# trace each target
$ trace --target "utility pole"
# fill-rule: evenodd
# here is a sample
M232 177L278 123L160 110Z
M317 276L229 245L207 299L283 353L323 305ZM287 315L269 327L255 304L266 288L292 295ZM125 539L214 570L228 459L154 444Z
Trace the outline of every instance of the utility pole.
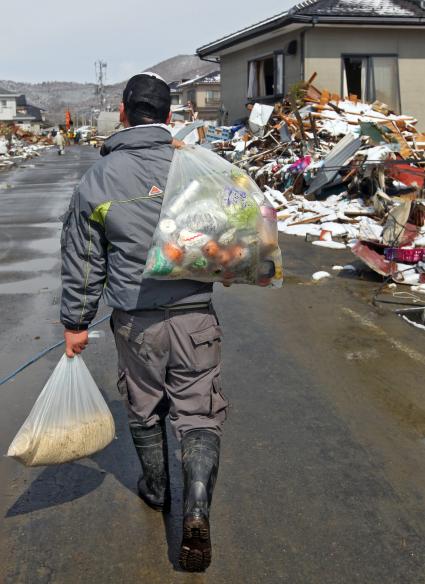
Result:
M98 96L99 106L100 111L105 110L106 100L104 83L106 79L107 62L103 61L99 59L99 60L95 62L96 89L96 95Z

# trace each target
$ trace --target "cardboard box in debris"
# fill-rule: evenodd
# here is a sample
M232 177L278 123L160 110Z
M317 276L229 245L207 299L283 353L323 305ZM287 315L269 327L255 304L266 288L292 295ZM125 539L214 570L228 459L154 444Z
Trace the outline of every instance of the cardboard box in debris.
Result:
M0 170L5 170L20 162L37 156L46 148L53 144L51 137L39 135L23 129L17 125L13 124L0 124Z
M304 237L313 244L331 248L351 248L354 254L378 273L401 283L425 286L425 208L424 191L425 135L417 131L415 119L407 115L396 115L384 104L377 101L371 104L361 102L354 96L344 100L326 91L320 91L313 85L314 77L295 87L285 100L273 106L256 103L247 107L250 111L249 117L231 128L231 133L216 129L216 136L227 136L215 141L210 133L208 146L247 171L256 180L278 212L279 231Z

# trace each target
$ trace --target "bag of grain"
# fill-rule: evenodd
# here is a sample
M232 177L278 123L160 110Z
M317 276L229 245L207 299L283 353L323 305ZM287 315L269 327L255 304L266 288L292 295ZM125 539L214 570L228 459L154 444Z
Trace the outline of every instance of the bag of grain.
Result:
M77 355L73 359L63 355L39 396L26 420L10 445L7 456L15 458L26 466L35 466L59 464L83 458L104 448L112 441L115 435L114 420L107 405L81 356Z

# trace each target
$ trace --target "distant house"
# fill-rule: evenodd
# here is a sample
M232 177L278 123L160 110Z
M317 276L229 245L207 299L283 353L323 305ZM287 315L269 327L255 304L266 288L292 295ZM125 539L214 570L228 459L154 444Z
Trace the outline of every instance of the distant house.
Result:
M42 109L27 103L25 95L22 95L0 88L0 122L9 123L13 123L26 130L36 133L38 133L44 120Z
M120 115L119 111L115 111L111 112L107 111L100 111L97 121L97 131L98 135L103 136L108 136L113 133L117 131L120 126Z
M16 101L16 110L15 123L24 129L36 133L40 132L44 119L44 110L28 103L25 95L19 95Z
M182 92L179 88L179 86L181 82L177 81L168 84L170 89L171 99L171 104L172 106L176 106L181 105L182 93Z
M221 102L221 90L220 71L218 70L213 72L195 77L193 79L183 80L179 83L174 83L170 84L172 106L186 105L190 102L194 110L198 112L198 118L206 120L214 120L218 119Z
M274 102L287 93L291 86L317 72L316 85L343 96L354 94L363 100L384 102L396 111L412 115L418 118L420 127L425 128L425 2L420 0L306 0L289 10L199 48L196 53L202 58L216 58L221 67L222 100L231 120L243 116L247 101Z
M5 89L0 87L0 122L8 122L13 121L16 117L17 98L19 97L19 94L11 92Z

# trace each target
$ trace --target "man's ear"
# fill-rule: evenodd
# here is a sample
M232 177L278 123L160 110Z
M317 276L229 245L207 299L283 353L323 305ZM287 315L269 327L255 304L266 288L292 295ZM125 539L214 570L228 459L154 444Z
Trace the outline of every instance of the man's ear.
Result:
M165 123L168 125L171 121L172 116L172 112L170 111L167 118Z
M125 126L128 126L128 121L127 116L125 110L124 104L125 103L121 102L119 108L119 115L120 113L119 119L121 123Z

